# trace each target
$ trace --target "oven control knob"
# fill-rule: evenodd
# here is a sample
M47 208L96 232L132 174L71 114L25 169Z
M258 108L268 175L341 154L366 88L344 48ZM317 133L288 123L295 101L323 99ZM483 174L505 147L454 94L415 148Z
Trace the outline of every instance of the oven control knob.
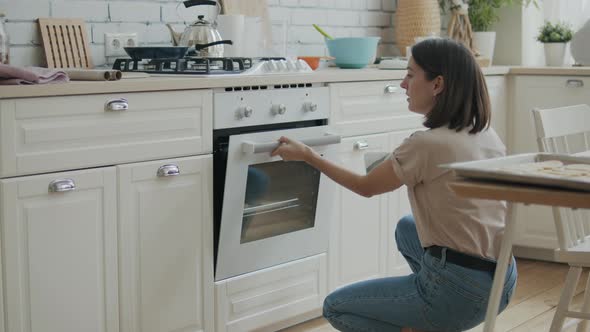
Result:
M247 106L246 107L240 108L240 110L238 112L238 117L240 118L244 118L244 117L248 118L252 116L253 112L253 110L251 107Z
M285 105L283 104L279 104L277 105L273 105L271 111L273 115L280 115L285 114L287 109Z
M304 110L308 112L315 112L317 110L318 106L317 104L311 102L307 102L303 104L303 106Z

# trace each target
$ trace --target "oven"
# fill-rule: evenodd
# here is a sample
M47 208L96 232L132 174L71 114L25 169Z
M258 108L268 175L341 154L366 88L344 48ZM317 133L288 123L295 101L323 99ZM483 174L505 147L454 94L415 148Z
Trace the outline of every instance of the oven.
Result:
M222 280L321 253L326 252L328 247L329 223L335 183L304 162L286 162L277 157L271 157L270 153L277 145L279 136L287 136L301 141L311 146L326 158L335 160L340 137L332 133L326 124L329 113L329 89L321 85L301 84L289 85L222 89L214 92L214 182L215 281Z

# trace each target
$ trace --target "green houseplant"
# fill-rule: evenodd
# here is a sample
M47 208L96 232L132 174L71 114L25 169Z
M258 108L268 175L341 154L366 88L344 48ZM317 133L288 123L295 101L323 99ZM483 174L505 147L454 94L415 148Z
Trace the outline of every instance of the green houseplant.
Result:
M536 40L544 44L545 58L547 66L561 66L564 62L567 43L573 38L573 31L569 24L563 23L553 23L546 21L540 28Z
M537 41L544 43L567 43L572 39L573 35L573 31L569 25L565 23L556 23L554 24L548 21L544 21L546 22L540 27L538 36L537 37Z

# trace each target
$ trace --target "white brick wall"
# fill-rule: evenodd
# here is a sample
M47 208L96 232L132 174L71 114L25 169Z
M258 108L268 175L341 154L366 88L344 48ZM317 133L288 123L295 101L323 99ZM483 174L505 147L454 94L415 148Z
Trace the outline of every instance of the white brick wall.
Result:
M104 55L104 32L137 32L140 45L168 45L172 42L165 23L172 23L178 31L182 31L184 23L195 19L198 14L210 15L211 7L200 9L191 8L190 13L181 5L179 0L0 0L0 11L6 12L7 30L11 39L11 63L17 65L45 65L40 34L35 20L40 17L50 17L83 18L86 22L93 62L97 66L105 65L106 59ZM279 22L285 22L288 29L288 55L323 55L327 54L323 39L312 27L312 23L321 25L327 32L336 37L359 36L381 36L379 55L390 55L399 53L394 43L393 18L397 0L268 0L270 17L275 30L284 26ZM282 34L274 31L274 37Z

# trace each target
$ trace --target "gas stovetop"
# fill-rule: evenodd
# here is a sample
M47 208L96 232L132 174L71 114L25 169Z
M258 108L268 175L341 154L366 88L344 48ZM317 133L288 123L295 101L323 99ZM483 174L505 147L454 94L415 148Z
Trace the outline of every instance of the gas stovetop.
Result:
M186 57L178 59L136 59L124 58L116 59L113 69L125 72L143 72L151 74L177 74L206 76L213 75L229 75L233 74L246 75L273 74L304 73L311 72L311 68L303 60L290 60L283 58L249 58L233 57L215 58Z

